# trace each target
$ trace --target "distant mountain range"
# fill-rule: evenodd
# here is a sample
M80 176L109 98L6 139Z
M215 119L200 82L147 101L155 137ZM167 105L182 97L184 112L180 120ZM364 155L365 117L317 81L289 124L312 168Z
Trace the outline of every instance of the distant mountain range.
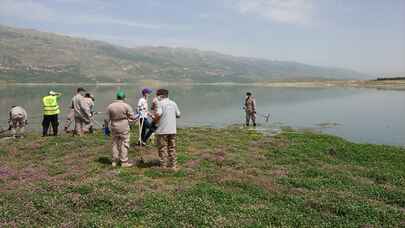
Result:
M89 83L96 82L135 82L141 80L155 80L173 82L177 81L190 82L258 82L276 80L312 80L335 79L357 79L367 77L365 75L351 70L313 66L294 62L278 61L273 61L255 58L238 57L207 51L185 48L149 47L128 48L117 46L103 42L84 39L27 29L22 29L0 26L0 81L7 82L85 82Z

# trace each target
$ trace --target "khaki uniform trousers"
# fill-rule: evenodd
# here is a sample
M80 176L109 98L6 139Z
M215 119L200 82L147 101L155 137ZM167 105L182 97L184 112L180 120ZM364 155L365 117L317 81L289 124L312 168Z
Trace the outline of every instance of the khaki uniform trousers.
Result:
M113 162L116 162L121 161L121 163L125 163L128 162L128 154L130 138L130 134L129 133L119 134L113 132L112 135L112 150Z

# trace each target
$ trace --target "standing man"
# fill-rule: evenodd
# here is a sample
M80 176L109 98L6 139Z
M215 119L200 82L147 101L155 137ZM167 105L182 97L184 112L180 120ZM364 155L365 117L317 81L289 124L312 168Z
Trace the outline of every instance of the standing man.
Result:
M75 134L81 136L83 135L84 131L85 125L90 123L90 119L91 115L87 110L83 108L84 97L85 89L81 87L77 89L77 91L76 95L72 98L71 107L74 111L75 128L74 133Z
M82 103L82 107L84 111L85 114L86 112L86 116L89 115L88 118L89 123L85 125L84 130L85 132L92 133L93 131L93 127L92 123L94 116L94 96L89 93L86 93L85 95Z
M256 102L254 97L253 97L251 92L247 92L246 95L244 107L246 114L246 126L249 126L250 124L250 120L252 120L253 124L253 126L256 126Z
M9 112L9 128L11 131L12 137L16 138L19 137L23 138L24 131L25 127L27 124L27 113L25 109L19 106L12 106L11 110Z
M155 121L157 122L157 128L156 133L157 137L158 151L160 162L162 168L169 168L175 171L177 170L176 163L177 158L176 155L176 135L177 133L176 118L180 118L180 111L176 103L168 98L169 91L165 89L158 89L157 94L159 100L157 108Z
M42 101L43 105L44 115L42 124L43 128L43 137L48 136L48 134L49 126L52 125L53 132L53 136L57 136L58 134L58 124L59 126L58 117L59 112L60 114L59 104L59 100L62 95L61 93L53 92L55 91L50 91L48 96L43 97Z
M138 103L138 112L140 116L140 126L142 127L141 131L141 135L139 144L142 146L146 145L147 142L152 133L156 130L148 119L151 115L148 111L148 98L152 91L150 88L144 88L142 91L142 96L139 100Z
M130 128L129 126L131 121L136 121L135 115L131 106L124 102L126 96L123 91L119 90L116 94L116 100L107 107L107 114L111 128L112 134L112 158L113 156L112 166L116 167L118 162L120 161L122 167L129 167L133 166L133 163L130 163L128 159L128 152L130 144Z

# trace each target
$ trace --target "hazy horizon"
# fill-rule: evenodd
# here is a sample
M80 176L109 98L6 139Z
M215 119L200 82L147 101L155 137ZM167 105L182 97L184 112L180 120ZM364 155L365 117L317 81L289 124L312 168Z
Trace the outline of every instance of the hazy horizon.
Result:
M194 48L238 56L243 56L285 61L293 61L312 65L347 68L373 75L383 74L397 76L405 72L405 1L396 0L382 1L354 1L342 3L336 0L323 1L305 0L244 0L172 1L168 2L156 0L146 2L136 1L118 1L112 2L100 0L81 1L77 0L44 0L40 1L26 0L0 0L0 24L16 27L33 29L95 40L99 40L126 47L147 46L160 46Z

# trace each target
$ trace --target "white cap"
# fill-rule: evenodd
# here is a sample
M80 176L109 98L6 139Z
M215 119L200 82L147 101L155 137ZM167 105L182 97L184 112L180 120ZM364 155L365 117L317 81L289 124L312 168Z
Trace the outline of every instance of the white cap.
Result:
M57 93L51 90L50 92L49 90L49 95L56 95Z

